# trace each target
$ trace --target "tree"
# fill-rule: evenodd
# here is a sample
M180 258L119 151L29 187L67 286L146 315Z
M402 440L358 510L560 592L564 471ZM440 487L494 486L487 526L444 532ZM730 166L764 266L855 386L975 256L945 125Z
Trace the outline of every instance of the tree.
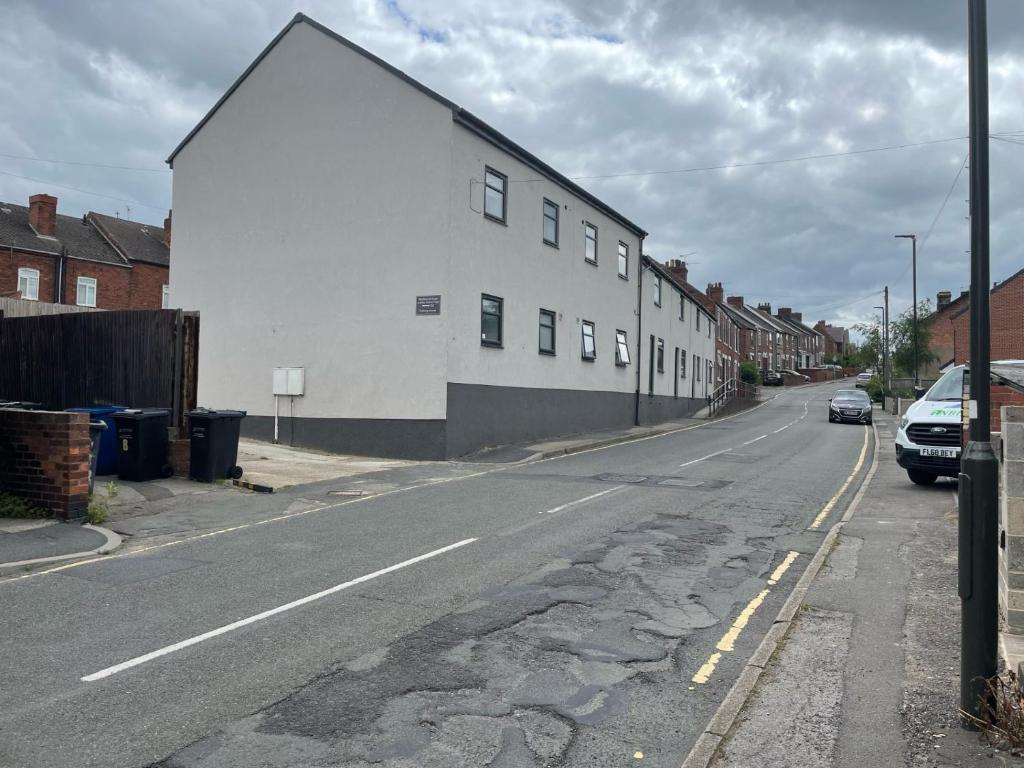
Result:
M760 372L755 362L747 360L740 363L740 377L741 381L752 384L760 384Z
M856 352L854 366L865 369L881 370L883 355L883 329L881 323L877 322L856 324L853 328L863 335L863 340Z
M890 339L891 359L894 372L899 375L909 377L914 375L914 324L912 310L908 309L896 318L890 325ZM917 357L919 369L937 360L937 356L930 348L931 330L934 318L930 302L926 300L918 304L917 343Z

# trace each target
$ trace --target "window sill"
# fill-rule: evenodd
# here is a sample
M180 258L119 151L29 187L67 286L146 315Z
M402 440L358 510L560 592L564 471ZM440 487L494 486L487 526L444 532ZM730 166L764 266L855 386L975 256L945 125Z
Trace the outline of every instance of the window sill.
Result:
M499 224L503 226L508 226L506 219L499 218L489 214L485 213L482 215L485 219L494 223Z
M624 368L628 367L629 363L616 362L616 367L623 368Z
M497 349L503 349L503 345L501 342L481 341L481 346L483 347Z
M539 354L553 357L556 356L556 352L553 350L548 351L550 350L539 349L538 352Z
M620 273L619 272L618 277L623 280L628 281L629 279L628 275L624 275Z
M592 260L585 257L585 263L589 264L595 267L599 266L596 260Z
M590 357L582 356L581 359L582 361L592 363L596 361L596 356Z
M547 241L549 240L543 239L543 244L547 246L555 249L559 249L559 246L557 242Z

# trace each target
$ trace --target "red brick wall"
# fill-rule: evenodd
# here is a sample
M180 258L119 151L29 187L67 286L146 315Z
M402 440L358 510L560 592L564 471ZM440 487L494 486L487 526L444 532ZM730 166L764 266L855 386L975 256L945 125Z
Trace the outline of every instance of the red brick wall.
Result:
M991 325L990 350L991 360L1010 359L1024 359L1024 296L1024 274L1019 274L997 287L990 295L990 319ZM953 320L954 350L956 364L968 363L970 342L970 314L968 310Z
M162 305L162 292L163 286L169 284L169 268L156 265L134 262L131 271L131 294L128 308L135 309L160 309Z
M0 251L0 295L16 297L18 278L18 269L22 267L36 269L40 272L39 301L55 302L54 283L56 257L31 254L16 250L5 249Z
M96 297L96 307L104 309L130 309L131 268L87 261L68 259L65 280L65 304L77 305L77 281L79 276L95 278L97 282Z
M135 262L131 267L68 258L66 262L65 285L65 304L73 305L77 304L77 280L79 276L95 278L97 282L97 307L105 309L161 309L163 285L168 283L169 271L167 267ZM56 257L32 254L16 250L0 250L0 295L14 296L17 289L18 268L25 267L40 270L39 301L55 302Z
M11 410L0 409L0 490L22 497L64 519L84 516L88 505L88 479L90 444L87 413L75 413Z
M1005 406L1024 406L1024 393L1006 386L998 385L992 385L990 390L991 404L990 416L991 418L991 432L995 433L1001 431L1001 408Z
M937 365L943 365L954 357L954 324L952 320L952 316L956 310L936 311L931 327L929 343L932 351L938 356Z

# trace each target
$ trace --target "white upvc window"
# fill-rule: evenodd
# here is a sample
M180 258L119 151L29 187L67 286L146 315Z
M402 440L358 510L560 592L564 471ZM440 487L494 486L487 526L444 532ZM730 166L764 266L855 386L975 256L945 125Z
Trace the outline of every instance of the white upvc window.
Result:
M29 268L18 268L18 281L17 288L21 296L21 298L34 301L38 299L40 273L38 269Z
M97 279L89 277L78 277L77 282L77 291L76 302L78 306L96 307L97 287Z
M162 309L169 309L169 285L162 285L161 306Z

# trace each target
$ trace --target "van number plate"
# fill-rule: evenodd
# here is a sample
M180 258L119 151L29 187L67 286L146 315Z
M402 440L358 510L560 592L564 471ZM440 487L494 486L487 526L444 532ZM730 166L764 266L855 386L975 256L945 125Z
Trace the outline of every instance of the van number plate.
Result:
M928 448L922 447L920 450L921 455L925 456L947 458L957 458L959 454L959 449L955 448Z

